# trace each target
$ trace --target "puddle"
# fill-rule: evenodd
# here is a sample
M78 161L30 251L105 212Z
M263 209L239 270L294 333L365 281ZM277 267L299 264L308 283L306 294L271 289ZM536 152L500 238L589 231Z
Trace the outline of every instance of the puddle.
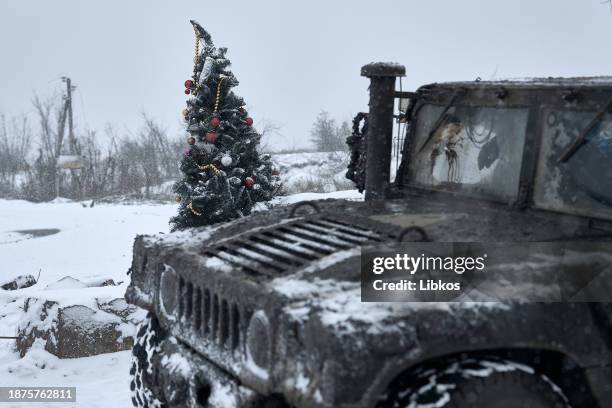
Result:
M9 244L19 242L24 240L38 238L56 234L60 232L60 229L54 228L48 229L37 229L21 230L4 232L0 232L0 245L5 244Z

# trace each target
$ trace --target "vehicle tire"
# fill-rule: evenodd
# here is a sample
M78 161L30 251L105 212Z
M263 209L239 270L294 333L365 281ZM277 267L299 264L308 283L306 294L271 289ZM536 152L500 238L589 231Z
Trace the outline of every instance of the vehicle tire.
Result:
M130 371L132 377L130 385L132 402L135 407L144 408L163 408L167 407L167 403L163 397L157 376L156 370L153 370L153 359L160 350L160 344L166 336L153 313L149 313L139 328L132 351L132 365Z
M417 369L412 375L404 376L391 384L388 391L378 402L376 408L404 407L417 408L421 407L456 408L571 408L570 403L560 388L553 383L547 376L540 374L533 368L523 364L496 358L469 358L452 361L442 367Z

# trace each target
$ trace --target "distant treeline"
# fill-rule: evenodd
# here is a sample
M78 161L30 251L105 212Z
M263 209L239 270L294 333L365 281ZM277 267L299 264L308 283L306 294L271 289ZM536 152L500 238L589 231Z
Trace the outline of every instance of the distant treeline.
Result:
M62 98L42 100L36 96L33 101L34 113L31 117L9 118L0 115L0 198L15 198L38 202L49 201L59 196L75 200L93 199L112 196L127 196L146 199L152 198L154 187L167 181L180 179L179 163L185 144L184 137L170 137L165 129L150 117L143 115L142 123L136 134L122 134L111 126L107 126L102 137L93 130L76 129L73 140L69 138L62 126L66 119L62 110ZM324 110L315 119L310 133L313 149L295 149L282 151L282 153L316 151L328 152L346 150L345 138L351 133L347 122L338 123ZM63 169L58 171L58 157L70 154L80 156L83 167L77 170ZM268 123L262 125L261 133L265 135L279 130L275 125ZM271 152L270 146L264 143L260 147L260 151Z
M37 202L53 200L59 191L59 196L77 200L103 197L113 195L131 195L147 199L151 188L167 180L177 179L179 175L178 162L184 141L169 137L166 131L155 121L144 114L142 124L136 135L120 135L117 130L108 125L105 131L105 142L101 143L95 131L88 130L75 133L74 142L70 143L60 130L61 112L58 100L35 98L33 102L35 114L35 121L25 117L8 119L0 115L0 198L18 198ZM78 170L56 170L59 155L73 153L82 158L83 167ZM69 144L73 144L71 153Z

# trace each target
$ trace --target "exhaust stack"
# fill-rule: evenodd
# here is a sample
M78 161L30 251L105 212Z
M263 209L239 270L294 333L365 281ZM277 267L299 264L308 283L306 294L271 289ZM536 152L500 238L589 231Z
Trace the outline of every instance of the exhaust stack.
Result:
M370 89L368 128L365 191L365 200L371 200L384 199L390 182L390 171L392 147L393 115L395 88L396 77L405 76L405 67L396 63L385 63L380 62L367 64L361 68L361 75L370 79Z

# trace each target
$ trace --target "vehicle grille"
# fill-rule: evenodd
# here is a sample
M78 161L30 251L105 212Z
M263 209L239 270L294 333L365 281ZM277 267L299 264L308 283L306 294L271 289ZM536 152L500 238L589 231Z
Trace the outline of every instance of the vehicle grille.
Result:
M245 343L245 331L253 312L244 308L235 302L224 298L213 291L207 288L193 284L181 276L178 283L178 316L182 324L182 329L210 342L221 348L233 352Z
M338 251L347 249L370 242L381 242L381 235L364 227L326 218L319 218L289 223L273 229L266 230L243 236L238 239L209 248L204 251L204 255L210 258L216 258L251 275L266 275L273 276L292 271L308 263Z
M383 236L379 233L360 226L326 218L298 220L242 235L235 239L207 248L203 251L204 256L215 259L251 275L275 276L287 272L291 272L316 260L341 250L350 249L363 244L382 241ZM226 369L231 369L231 363L246 352L246 331L254 310L242 300L239 301L216 287L184 273L179 272L175 291L176 307L173 312L179 324L173 328L175 335L202 353L220 354L219 361L227 361Z

